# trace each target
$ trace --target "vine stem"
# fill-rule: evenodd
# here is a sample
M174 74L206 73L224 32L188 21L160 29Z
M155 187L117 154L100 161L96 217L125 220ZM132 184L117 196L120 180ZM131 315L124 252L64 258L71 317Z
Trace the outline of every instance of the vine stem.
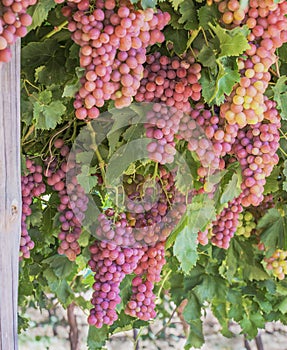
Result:
M65 21L58 26L55 26L53 30L48 33L43 37L42 37L41 41L43 41L49 38L50 38L57 33L63 29L68 23L67 19L66 21Z
M88 129L90 129L91 133L92 143L90 147L95 153L98 159L101 173L103 180L104 184L106 182L105 179L106 179L105 168L105 163L103 159L96 143L96 139L95 132L90 121L87 124Z
M30 127L27 133L23 138L22 140L22 144L24 144L24 143L29 136L33 133L35 129L35 125L34 125L30 126Z
M159 336L161 332L167 328L171 323L172 319L176 312L178 307L176 306L172 312L167 322L155 335L155 337Z
M74 311L75 307L75 303L73 302L68 306L67 311L68 321L70 328L69 334L69 338L70 342L71 350L78 350L80 349L79 344L79 332L76 317Z
M159 298L163 288L165 282L169 276L171 274L172 270L169 270L168 272L161 283L161 285L157 295L157 299Z

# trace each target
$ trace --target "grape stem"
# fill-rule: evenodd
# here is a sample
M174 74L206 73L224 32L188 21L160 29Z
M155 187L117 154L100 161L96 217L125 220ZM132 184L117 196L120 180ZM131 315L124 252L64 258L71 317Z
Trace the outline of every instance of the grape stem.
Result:
M53 30L48 33L44 36L42 37L41 41L43 41L47 39L52 37L54 35L60 31L67 25L68 25L68 21L67 20L65 21L58 26L55 26Z
M86 126L90 129L91 133L92 142L90 147L95 153L98 159L100 169L104 184L106 183L106 182L105 163L101 155L96 142L96 135L91 123L89 121Z

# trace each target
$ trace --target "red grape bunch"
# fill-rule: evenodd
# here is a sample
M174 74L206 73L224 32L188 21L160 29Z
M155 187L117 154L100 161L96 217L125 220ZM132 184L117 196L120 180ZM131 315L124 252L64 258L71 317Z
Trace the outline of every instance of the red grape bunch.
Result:
M229 247L230 241L237 229L239 222L239 216L243 209L241 205L242 195L233 199L232 201L228 202L227 207L223 209L221 213L218 214L216 220L212 221L211 236L211 243L221 248L227 249Z
M89 262L89 266L95 273L94 277L95 281L93 288L94 290L91 302L94 306L91 310L88 320L89 324L101 328L103 324L112 325L117 318L116 307L121 302L119 285L125 276L132 273L136 268L144 252L143 248L138 248L126 246L133 240L132 229L127 222L125 213L115 214L114 210L108 209L105 213L100 214L99 223L97 234L103 240L97 240L90 248L91 258Z
M238 138L234 144L232 152L238 159L242 169L243 181L241 186L243 191L242 205L246 207L250 205L257 206L262 202L264 198L263 194L266 181L266 177L270 175L273 169L274 165L276 165L279 159L276 153L279 146L280 134L279 136L280 118L275 107L275 102L266 99L265 102L266 110L264 113L264 122L258 123L254 125L247 126L238 132Z
M22 207L21 228L20 251L20 259L26 258L30 258L30 252L34 247L34 242L32 241L27 229L26 218L32 214L31 206L34 197L39 197L45 192L46 188L45 184L43 183L42 166L34 164L32 160L26 158L26 166L28 173L21 177L22 199Z
M78 254L80 254L81 250L78 240L82 231L82 225L88 205L88 198L77 180L76 174L70 177L69 183L66 183L66 177L69 170L67 163L67 159L70 151L69 147L65 145L63 139L57 139L54 143L55 148L60 150L60 156L62 159L60 163L57 159L51 161L47 160L47 168L45 171L45 175L47 178L47 182L54 190L58 192L60 203L57 208L60 214L59 219L61 226L61 230L58 235L58 237L61 242L57 252L60 254L65 254L71 261L75 260ZM73 165L71 160L69 160L69 166L72 167Z
M201 97L201 85L198 83L201 76L201 65L195 62L194 57L190 55L181 60L177 57L170 58L166 56L162 56L158 52L147 56L147 63L145 66L143 78L140 83L140 86L134 100L141 102L162 102L169 107L176 107L177 110L187 113L191 110L189 99L197 102Z
M9 62L12 56L10 46L14 44L18 38L24 37L27 33L27 28L32 22L32 18L27 12L28 7L36 4L37 0L1 0L0 25L0 62Z
M255 124L263 120L263 114L266 110L264 99L264 94L268 86L271 76L268 71L271 66L276 60L275 50L287 42L287 2L283 1L276 3L272 0L256 1L258 0L251 0L245 18L244 22L251 31L247 38L251 47L245 53L246 58L239 58L238 65L241 76L239 83L234 87L233 91L226 101L221 107L221 115L231 124L238 124L241 128L248 124Z
M160 281L160 276L162 268L165 263L164 252L165 251L164 242L159 242L154 245L144 249L144 253L139 262L137 267L134 271L137 276L132 280L132 295L126 306L125 313L132 316L147 321L156 317L155 306L155 296L153 293L154 283Z
M129 106L139 87L143 72L143 65L146 61L146 49L149 45L164 42L164 36L161 31L169 21L170 17L169 13L156 12L152 9L136 10L132 4L123 0L117 6L115 0L96 0L94 7L86 0L79 1L68 1L68 6L63 8L64 15L68 17L69 23L68 27L72 34L72 38L80 47L80 64L85 70L84 76L81 80L81 87L74 102L77 118L82 119L88 118L92 119L99 116L99 108L104 106L105 101L114 100L116 109Z

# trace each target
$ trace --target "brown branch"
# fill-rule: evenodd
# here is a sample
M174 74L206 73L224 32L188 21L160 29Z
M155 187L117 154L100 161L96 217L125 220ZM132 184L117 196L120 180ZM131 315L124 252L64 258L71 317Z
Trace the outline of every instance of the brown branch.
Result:
M73 303L72 303L68 306L67 311L68 322L70 327L69 335L69 339L71 348L71 350L80 350L79 341L79 332L76 317L74 313L75 304Z
M258 350L264 350L262 339L260 334L258 334L255 338L256 345Z
M245 334L244 336L244 345L246 349L247 350L251 350L251 348L246 336Z

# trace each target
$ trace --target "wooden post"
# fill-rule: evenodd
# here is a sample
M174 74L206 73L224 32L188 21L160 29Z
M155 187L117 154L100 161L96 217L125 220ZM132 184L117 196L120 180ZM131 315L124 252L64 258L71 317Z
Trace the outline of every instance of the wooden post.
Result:
M18 274L19 258L19 248L21 224L21 192L20 169L20 40L12 48L13 59L8 63L0 63L0 350L18 350L17 337Z

